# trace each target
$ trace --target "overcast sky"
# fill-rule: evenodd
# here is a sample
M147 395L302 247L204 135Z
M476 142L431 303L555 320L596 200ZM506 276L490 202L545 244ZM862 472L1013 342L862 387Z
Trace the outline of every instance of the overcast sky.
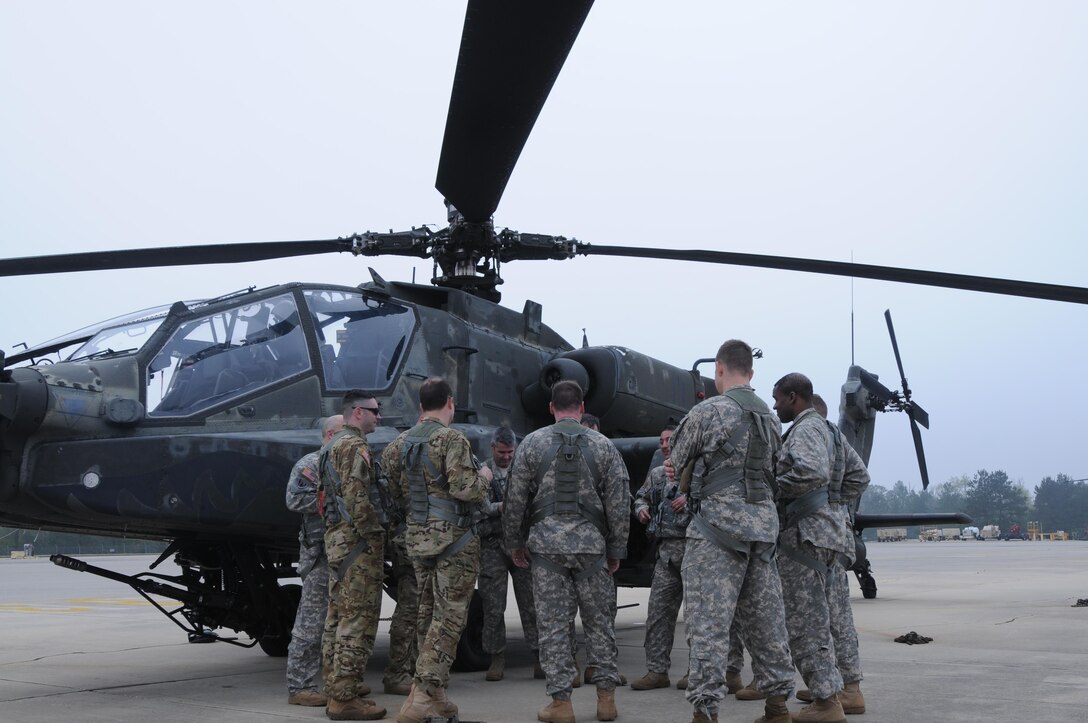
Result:
M507 188L495 224L606 245L660 246L802 256L1084 286L1088 152L1084 69L1088 67L1088 4L1080 2L672 3L615 0L594 6ZM433 186L464 12L459 2L40 2L7 0L0 13L0 255L17 256L164 245L211 243L331 238L362 231L444 223L444 210ZM1084 306L797 273L593 257L564 262L521 262L503 266L505 304L519 310L527 297L543 303L545 321L577 346L584 326L591 343L624 345L684 368L735 336L765 350L753 383L765 399L781 374L801 370L834 405L851 358L851 310L857 362L899 387L882 312L891 308L910 385L933 421L924 438L932 481L999 468L1031 489L1048 474L1088 477L1078 406L1086 347ZM389 280L430 279L430 262L334 256L226 266L83 273L0 280L0 349L31 343L134 309L290 281L361 283L372 265ZM875 483L920 485L906 417L888 414L880 418L871 466Z

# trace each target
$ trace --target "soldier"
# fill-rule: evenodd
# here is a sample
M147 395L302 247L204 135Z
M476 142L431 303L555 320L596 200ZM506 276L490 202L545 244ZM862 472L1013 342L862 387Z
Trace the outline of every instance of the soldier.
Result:
M451 386L442 378L429 378L421 385L419 395L422 418L403 438L399 458L389 456L387 470L392 494L407 511L407 549L414 568L419 589L417 627L419 654L409 697L397 714L398 723L420 723L432 717L451 718L458 715L458 708L447 696L449 673L464 626L477 575L480 555L479 541L472 527L473 506L485 500L492 473L486 468L479 469L466 436L449 427L456 412Z
M831 632L835 647L836 663L844 683L843 690L836 695L846 714L860 714L865 712L865 701L859 684L863 677L860 662L858 639L849 598L848 571L836 569L831 573L828 585L828 602ZM862 496L871 481L863 460L845 439L838 428L828 420L828 426L831 433L836 454L831 460L831 475L829 495L832 510L840 516L846 545L854 546L853 522ZM813 393L812 399L813 407L821 417L827 420L828 408L821 396ZM803 688L795 695L803 702L812 702L812 693ZM853 563L853 554L847 558Z
M651 583L646 625L645 648L648 672L630 685L633 690L644 690L669 687L671 682L668 676L676 622L683 598L683 585L681 577L686 531L690 518L686 505L686 496L679 492L677 482L668 479L663 464L649 471L645 482L635 495L635 512L640 522L647 525L647 531L657 542L656 560ZM665 459L669 459L669 441L677 425L669 425L660 434L659 445Z
M681 475L681 490L686 490L693 517L687 529L682 577L685 594L689 650L689 680L686 696L694 708L693 723L716 721L720 702L726 695L725 672L730 626L736 613L743 620L746 639L750 642L757 685L768 696L760 723L787 723L791 720L785 702L793 687L780 580L772 558L779 525L767 480L773 481L773 456L779 444L779 423L749 385L753 375L751 346L740 340L728 340L718 349L715 362L715 387L720 394L701 401L684 417L670 441L670 458L666 463L666 474Z
M592 682L597 686L597 719L603 721L616 719L615 688L618 683L612 604L615 596L611 577L626 554L630 509L627 470L616 447L604 436L581 425L579 420L584 411L582 389L574 382L564 380L553 385L550 409L556 423L527 435L516 452L502 515L505 541L516 565L526 569L531 564L540 639L540 656L552 702L538 712L538 720L556 723L574 723L570 694L577 667L571 653L570 624L579 609L586 634L587 664L595 668Z
M491 458L483 464L492 471L489 499L482 505L483 517L477 527L481 543L481 556L478 586L483 606L482 648L491 655L491 664L484 678L489 681L503 680L504 675L506 634L504 617L507 603L507 578L512 577L515 596L525 638L534 656L534 677L544 678L539 664L538 638L530 572L514 565L503 545L501 514L509 474L516 446L516 438L511 428L503 426L494 431L491 443Z
M288 649L287 670L288 703L292 705L311 706L326 706L328 698L317 688L322 664L321 645L324 624L328 608L328 566L324 545L325 524L318 508L319 464L320 452L314 451L301 458L293 467L286 490L286 507L303 515L299 537L300 547L298 571L302 581L302 590ZM323 443L327 443L343 428L344 419L340 414L326 418L322 424Z
M343 398L344 428L321 449L320 463L326 550L329 566L329 604L322 642L323 665L326 672L325 687L329 699L326 715L333 720L372 720L384 718L385 710L363 696L370 692L362 681L375 639L380 610L383 573L384 533L380 518L380 505L373 463L366 436L378 426L381 415L379 403L369 392L351 389Z
M406 543L406 525L403 512L390 498L391 513L387 531L386 554L391 563L392 573L396 582L396 604L389 628L390 643L389 660L383 675L383 691L388 694L408 696L410 692L418 650L416 626L418 611L418 589L414 569L408 555ZM383 449L381 469L385 470L391 458L398 458L406 431ZM383 472L378 479L390 497L388 476Z
M793 661L812 694L814 701L793 716L795 721L845 721L844 710L835 697L844 685L836 665L834 643L831 636L828 585L831 578L839 573L842 559L853 554L853 544L846 546L840 516L829 506L830 459L834 452L832 437L827 424L812 407L812 383L804 374L792 373L781 378L773 388L774 408L782 423L793 422L785 436L776 465L777 500L781 522L778 549L778 558Z

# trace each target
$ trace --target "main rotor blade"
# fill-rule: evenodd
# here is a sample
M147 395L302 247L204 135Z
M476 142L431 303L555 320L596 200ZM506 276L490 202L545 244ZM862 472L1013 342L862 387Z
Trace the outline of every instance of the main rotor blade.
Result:
M923 490L927 489L929 484L929 479L922 442L920 430L913 416L909 417L918 462L922 481Z
M435 187L471 222L484 222L493 215L526 141L592 5L592 0L517 0L469 0Z
M0 259L0 277L101 270L230 263L265 260L346 251L350 251L353 245L349 239L243 243L134 249Z
M892 397L892 392L885 386L872 374L864 369L860 369L859 379L863 387L875 398L882 403L887 403Z
M576 254L663 259L788 270L898 282L1083 304L1088 304L1088 288L901 268L792 257L696 250L603 246L578 243Z
M909 402L909 392L907 387L907 383L894 329L891 317L890 310L886 310L884 313L895 357L900 375L904 393Z

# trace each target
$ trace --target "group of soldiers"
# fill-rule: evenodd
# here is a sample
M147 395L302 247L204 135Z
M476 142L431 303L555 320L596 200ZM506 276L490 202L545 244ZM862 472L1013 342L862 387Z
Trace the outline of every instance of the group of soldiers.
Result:
M402 723L457 717L458 708L447 696L449 673L478 578L484 613L483 647L492 659L485 679L502 680L505 666L505 613L508 578L512 581L526 640L534 653L534 675L545 679L551 702L536 714L539 721L574 723L570 692L584 681L596 687L598 721L617 719L615 688L626 682L617 670L615 573L626 554L632 508L628 473L618 449L585 418L582 388L572 381L554 383L549 410L556 423L530 433L519 445L510 428L498 428L492 439L490 460L480 465L464 435L450 427L456 409L448 382L432 377L420 386L420 421L385 447L378 464L365 441L382 417L377 399L358 389L344 396L343 416L324 421L324 447L298 461L288 485L287 506L303 514L299 570L304 588L287 661L290 704L324 706L333 720L371 720L385 717L362 678L374 644L380 606L383 560L388 557L398 569L397 607L390 629L390 661L383 678L384 692L408 696L395 719ZM693 723L715 721L724 696L766 700L760 723L845 720L844 713L864 713L860 670L846 575L855 551L850 519L869 477L856 453L816 408L811 382L801 374L789 374L774 385L774 414L752 389L752 349L734 339L719 348L715 365L716 396L706 399L660 436L664 463L652 469L635 499L633 513L655 536L656 552L646 631L647 674L630 684L635 691L667 687L674 628L684 601L689 650L688 670L679 683L693 707ZM794 667L809 687L796 695L810 705L791 715L785 701L793 691ZM573 620L582 618L586 651L586 676L577 668ZM744 647L751 655L754 680L746 687L740 679ZM783 437L780 422L794 423Z

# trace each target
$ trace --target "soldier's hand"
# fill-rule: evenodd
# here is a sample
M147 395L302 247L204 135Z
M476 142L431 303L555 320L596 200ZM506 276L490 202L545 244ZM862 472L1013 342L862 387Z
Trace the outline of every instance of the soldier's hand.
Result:
M672 508L675 512L682 512L686 507L686 495L680 495L673 499L670 503Z
M644 524L648 524L651 518L651 515L648 508L643 507L638 510L637 515L640 522Z
M664 465L665 474L669 480L675 480L675 470L671 458L666 458Z
M511 556L512 560L517 567L524 569L529 567L528 553L527 548L519 548L511 551Z
M610 575L614 575L618 569L621 561L617 558L613 558L609 557L607 560L607 568Z

